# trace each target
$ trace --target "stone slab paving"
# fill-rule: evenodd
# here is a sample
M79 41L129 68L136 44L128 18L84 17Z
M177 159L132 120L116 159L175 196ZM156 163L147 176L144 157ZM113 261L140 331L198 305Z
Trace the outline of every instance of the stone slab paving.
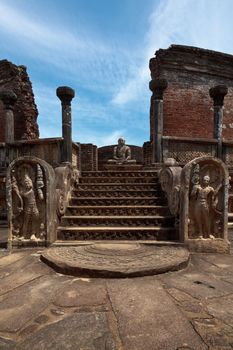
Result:
M232 255L224 254L219 255L213 254L193 254L192 257L191 266L193 263L193 265L195 269L199 268L200 270L205 271L209 273L214 273L214 275L222 276L225 275L233 275Z
M208 298L219 297L233 293L233 284L226 281L223 281L219 275L214 275L214 273L208 273L204 271L197 270L193 269L187 269L181 273L177 272L176 274L169 273L165 275L161 275L161 281L163 281L167 287L173 287L186 293L200 300Z
M16 344L17 343L12 340L6 338L0 337L0 349L3 350L12 350L15 346Z
M57 284L58 276L43 276L21 286L5 295L0 297L0 330L8 332L16 332L18 331L38 314L48 305L53 301L56 294L62 286L58 282Z
M220 298L213 298L207 301L206 304L208 312L214 317L220 320L221 320L227 324L233 325L233 294L231 294Z
M92 280L92 282L86 280L82 281L75 281L64 288L61 294L58 295L54 301L54 304L60 307L80 307L88 305L105 305L107 302L107 291L103 281Z
M108 325L107 316L103 313L94 312L92 313L87 312L85 313L77 313L53 324L51 324L37 332L31 337L20 344L17 348L19 350L62 350L68 350L72 349L81 350L116 350L114 339Z
M59 274L39 260L40 253L36 250L16 251L11 255L0 258L0 300L0 350L69 349L74 350L161 350L229 350L233 348L233 255L193 254L189 266L184 270L147 277L129 278L120 279L77 277Z
M4 271L3 275L0 275L0 296L7 292L12 290L41 276L51 274L52 272L50 268L41 262L35 259L24 258L18 261L14 264L8 265Z
M24 251L25 252L19 252L12 254L10 254L8 255L6 250L2 250L0 256L1 258L5 257L3 258L5 259L0 259L0 268L4 267L8 265L10 265L23 258L28 255L28 252Z
M114 312L118 321L120 334L122 342L127 350L146 349L152 349L156 348L157 350L187 348L203 350L208 348L203 343L201 339L196 333L191 325L183 315L177 308L173 301L169 299L161 284L153 279L146 278L140 279L111 281L107 282L108 289Z
M165 275L161 275L159 278L168 294L173 297L175 302L178 307L190 321L196 331L211 350L230 350L233 346L233 323L232 319L233 301L233 292L232 288L233 284L233 276L231 275L232 265L228 264L233 261L233 255L193 254L189 267L181 274L178 272L174 277L169 273ZM225 280L227 274L229 282Z

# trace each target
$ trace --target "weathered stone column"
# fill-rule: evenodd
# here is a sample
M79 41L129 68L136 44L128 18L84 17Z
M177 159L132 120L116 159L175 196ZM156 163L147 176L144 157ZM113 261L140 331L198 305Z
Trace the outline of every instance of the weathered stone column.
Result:
M214 138L216 138L218 142L217 147L217 157L221 159L222 157L222 136L223 116L223 112L224 98L228 91L227 87L224 85L219 85L210 89L209 92L210 96L213 100L214 104Z
M62 130L63 144L61 158L62 158L62 162L68 162L72 163L72 123L71 114L72 116L71 109L71 102L75 95L75 91L72 88L64 86L62 87L58 87L56 91L56 93L58 97L61 101L62 109Z
M14 115L13 111L14 105L17 99L17 95L11 90L4 90L0 92L0 98L2 101L4 105L5 115L5 140L3 140L7 143L14 142Z
M163 158L162 155L162 148L163 126L163 94L168 85L166 79L158 79L154 80L154 79L150 81L149 87L153 94L152 97L152 114L153 112L152 121L152 163L156 163L157 162L161 163Z

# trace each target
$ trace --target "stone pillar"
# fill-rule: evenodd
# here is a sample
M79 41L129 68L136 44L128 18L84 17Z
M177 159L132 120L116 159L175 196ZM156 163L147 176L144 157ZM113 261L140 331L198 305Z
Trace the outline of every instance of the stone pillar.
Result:
M150 81L149 87L153 94L152 95L152 114L153 112L152 119L152 163L156 163L157 162L161 163L163 159L162 154L162 148L163 126L163 94L168 85L166 79L158 79L154 80L154 79Z
M5 136L4 141L7 143L14 142L14 115L13 111L14 105L17 99L17 95L11 90L4 90L0 92L0 98L2 101L4 105L5 115Z
M62 132L63 142L61 158L62 162L68 162L72 163L72 133L71 106L71 102L75 95L75 91L72 88L64 86L63 87L59 87L57 88L56 93L58 97L61 101L62 109Z
M222 157L222 136L223 116L223 112L224 98L228 91L227 87L224 85L219 85L210 89L209 92L210 96L213 100L214 104L214 138L216 138L218 142L217 147L217 157L221 159Z

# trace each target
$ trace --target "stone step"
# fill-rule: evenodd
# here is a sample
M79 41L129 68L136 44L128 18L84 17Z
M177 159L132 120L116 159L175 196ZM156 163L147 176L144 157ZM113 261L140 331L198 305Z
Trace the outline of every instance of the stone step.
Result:
M106 177L128 177L132 178L137 177L142 178L147 177L154 178L152 177L158 178L158 171L146 171L137 170L133 171L85 171L81 172L81 176L84 177L101 177L99 178Z
M148 197L158 197L161 195L161 191L157 189L158 190L111 190L113 191L105 190L90 190L92 191L74 189L72 193L72 195L79 198L81 197L85 197L93 198L91 197L98 198L116 198L141 197L141 198Z
M168 206L152 206L154 205L148 206L144 205L140 206L130 206L132 205L124 206L118 206L110 205L108 206L68 206L67 209L67 215L92 216L100 216L105 215L103 216L114 215L170 215L169 211Z
M160 184L158 183L125 183L121 184L117 183L103 183L99 184L95 183L93 184L78 184L75 189L82 191L86 191L101 190L110 191L129 190L140 190L145 191L145 190L149 191L157 189L160 189Z
M178 247L185 247L184 243L182 243L178 241L171 241L155 240L146 240L144 241L143 239L138 241L136 239L134 242L135 244L140 243L138 244L152 245L155 247L165 246ZM51 247L70 246L88 246L94 243L96 242L93 240L87 241L69 240L63 241L65 240L57 240L51 244ZM117 244L122 243L124 244L133 243L129 240L119 240L118 239ZM106 239L103 243L109 243ZM116 243L111 241L109 242L114 244ZM97 243L101 243L100 241Z
M95 227L99 226L106 227L141 227L139 226L148 227L155 227L174 226L174 217L170 216L111 216L66 216L68 215L62 217L61 226L67 226L71 227L75 226L82 227Z
M136 177L80 177L80 179L79 179L81 184L93 184L98 183L96 184L109 183L122 184L127 183L125 184L132 183L139 183L143 184L152 183L158 183L158 178L156 177L138 177L134 176Z
M112 205L117 206L136 205L134 206L143 205L161 205L166 204L166 199L163 197L118 197L114 198L108 197L97 198L91 197L71 197L70 204L73 205L81 206L85 205L86 206L90 205L91 206L103 206Z
M112 227L58 227L57 239L63 241L72 240L70 241L79 240L161 240L178 240L178 237L174 227Z
M8 236L8 224L7 220L0 220L0 248L7 248Z

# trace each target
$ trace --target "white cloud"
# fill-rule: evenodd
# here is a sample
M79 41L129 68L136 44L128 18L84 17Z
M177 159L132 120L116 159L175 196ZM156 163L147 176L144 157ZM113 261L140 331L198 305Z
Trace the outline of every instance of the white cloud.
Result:
M61 121L60 102L56 96L56 84L63 85L69 85L75 88L77 92L77 97L73 102L73 134L76 139L87 139L100 145L103 139L112 142L114 137L118 138L123 130L126 136L124 128L128 128L132 134L137 126L137 120L138 110L141 114L142 102L139 107L133 106L131 115L129 107L117 111L115 105L111 103L112 95L116 93L129 77L135 76L138 67L139 57L137 49L132 50L121 47L121 43L109 40L108 36L99 38L97 34L93 33L90 28L83 28L71 26L64 28L62 20L58 27L53 17L49 22L29 11L25 11L21 7L11 3L0 1L0 33L4 34L9 40L9 45L16 50L20 50L22 59L29 61L29 56L36 64L40 65L41 79L38 81L38 73L32 82L39 111L39 117L40 133L41 137L61 136ZM42 81L52 73L54 77L52 81ZM131 86L128 90L137 90L137 86ZM93 131L92 130L99 130L103 137ZM81 124L83 128L83 134L79 133ZM125 98L123 95L118 97L119 101Z
M74 82L89 90L101 93L110 94L115 91L116 87L121 86L123 82L130 73L132 59L130 53L103 38L99 38L97 34L86 28L73 27L63 28L63 22L59 26L51 19L49 23L33 18L33 13L29 13L22 10L16 6L10 6L0 1L0 31L8 35L10 41L10 45L17 47L22 51L22 55L31 57L38 62L49 64L52 71L58 70L58 75L71 82Z
M112 130L114 131L108 133L100 131L99 133L94 132L90 130L86 130L82 129L81 132L81 139L79 133L78 137L79 136L78 138L74 135L74 139L77 139L82 143L93 143L97 145L99 147L109 145L116 144L119 137L124 136L125 132L125 130ZM92 141L95 140L95 142Z
M92 53L96 52L98 47L98 52L107 53L108 49L100 42L96 42L96 38L92 38L95 40L90 40L90 38L86 38L84 33L80 33L80 35L74 35L71 31L64 28L55 26L52 22L48 23L41 21L39 22L30 17L33 14L25 14L15 7L9 6L3 3L0 3L0 27L13 35L16 35L19 41L25 39L26 39L29 45L36 44L34 45L39 45L39 49L43 48L49 50L49 54L55 50L63 54L70 52L71 57L75 53L79 52L81 54L84 52ZM49 55L45 58L49 58Z
M191 0L161 0L159 6L155 2L155 7L148 21L148 30L145 36L145 40L143 49L144 55L142 62L134 76L129 78L127 82L120 88L114 96L112 102L117 105L123 105L143 98L146 93L146 86L150 78L148 66L149 59L154 56L154 52L160 48L166 48L173 44L180 44L201 47L224 52L233 53L232 42L232 38L233 24L231 16L233 9L233 2L230 0L201 0L197 1Z
M34 69L33 85L40 115L39 121L42 138L61 134L61 112L60 102L56 96L56 84L63 85L69 85L75 88L77 92L77 97L73 102L73 135L76 140L82 138L82 142L93 142L99 145L108 143L114 143L121 134L126 137L128 143L136 143L136 137L142 139L148 129L150 92L148 86L150 75L148 64L155 51L160 48L166 48L173 43L190 45L224 51L229 53L233 52L231 35L233 27L231 17L233 10L233 1L227 0L198 0L162 0L154 2L154 7L148 20L148 27L145 31L144 40L138 43L137 47L122 47L121 39L112 40L108 34L100 36L89 27L81 27L73 23L65 26L61 16L57 22L52 16L50 22L39 14L35 14L20 7L20 1L0 0L0 34L8 39L2 42L2 47L7 45L13 50L20 52L20 59L30 62L29 57L33 59L34 65L39 64L42 78L38 79L39 73Z

